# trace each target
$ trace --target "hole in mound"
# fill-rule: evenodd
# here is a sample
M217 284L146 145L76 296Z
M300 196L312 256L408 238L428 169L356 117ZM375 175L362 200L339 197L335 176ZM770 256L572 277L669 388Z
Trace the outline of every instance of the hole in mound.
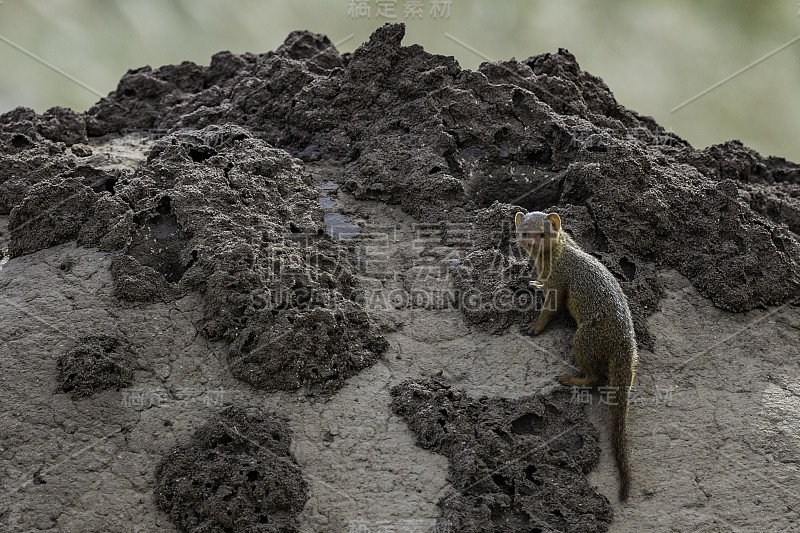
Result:
M630 281L634 280L636 271L636 265L623 256L620 260L620 266L622 269L626 280Z
M361 155L361 151L359 148L355 148L350 154L348 157L349 161L347 162L353 162L357 160L360 156Z
M204 146L194 147L189 149L188 152L189 157L191 158L193 162L198 163L203 162L217 153L214 149L208 146L202 145Z
M33 146L33 144L30 139L24 135L18 134L12 137L11 141L11 145L16 148L27 148Z
M540 434L544 426L544 418L534 413L528 413L518 418L512 422L512 431L517 434Z
M510 495L514 494L513 480L510 484L505 477L499 474L493 474L491 477L496 486L505 493Z
M529 465L524 469L525 478L532 483L537 486L542 486L542 481L535 476L537 469L535 465Z

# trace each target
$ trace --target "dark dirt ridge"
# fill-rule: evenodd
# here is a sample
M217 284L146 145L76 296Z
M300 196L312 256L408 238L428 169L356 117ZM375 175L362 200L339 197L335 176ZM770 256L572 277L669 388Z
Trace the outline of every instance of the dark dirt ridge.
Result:
M437 524L440 530L458 531L605 532L613 516L609 501L590 486L584 475L596 466L600 451L596 429L585 419L582 406L571 403L569 391L561 390L547 398L536 396L512 400L499 398L471 398L435 379L420 382L407 381L392 388L392 410L406 418L420 446L444 455L450 459L450 480L456 492L445 495L440 502L442 515Z
M185 531L195 533L226 531L253 533L294 532L297 528L296 517L307 499L305 482L289 450L290 434L285 421L259 411L231 407L216 415L194 433L189 442L172 450L157 468L155 494L158 505Z
M534 317L530 264L510 238L513 213L518 209L558 210L567 230L619 278L631 302L640 343L656 343L645 327L646 316L658 307L657 269L677 269L720 308L736 311L784 303L800 296L800 166L772 156L766 159L735 141L699 151L650 120L620 106L602 80L582 71L568 51L482 65L477 72L462 70L453 58L429 54L417 45L402 47L403 24L382 26L353 54L339 55L325 36L300 31L292 33L275 53L214 55L210 67L187 63L152 70L149 66L128 72L117 88L83 115L57 107L39 115L22 107L0 116L0 215L8 215L8 254L15 257L69 241L115 253L112 271L120 303L175 300L191 290L204 295L205 318L195 326L210 339L227 341L233 375L265 390L307 388L328 395L343 385L346 379L376 361L388 345L361 304L355 274L359 270L346 246L327 236L312 178L294 157L339 168L338 184L356 198L398 204L419 222L439 224L445 243L462 249L465 259L455 268L455 288L480 302L496 302L501 293L505 304L462 308L468 323L496 332ZM160 138L136 172L118 173L93 167L87 158L89 138L138 132ZM511 528L535 521L524 497L508 495L508 482L482 487ZM582 474L597 459L593 444L575 448L569 466L553 475L584 487ZM553 427L585 423L582 414L567 410L559 396L529 400L531 410L553 404ZM443 505L449 521L468 524L484 523L482 514L468 514L478 490ZM492 399L488 416L498 428L525 409ZM470 450L489 465L496 452L493 434L471 437ZM431 402L456 403L443 421L482 400L456 400L447 394L423 393ZM602 529L611 515L607 502L598 501L592 526ZM455 479L463 474L452 450L423 440L420 442L451 457ZM515 494L536 485L530 478L510 489ZM542 508L542 513L569 513L568 506ZM512 437L510 448L536 436Z
M73 143L83 140L83 128L91 136L135 130L164 131L229 123L245 126L256 136L305 160L323 159L340 163L343 183L358 197L398 203L421 221L473 222L476 209L498 201L531 209L579 207L586 216L585 241L623 281L636 281L636 273L649 265L678 269L718 306L735 311L782 303L800 294L797 229L800 224L800 167L777 157L764 158L735 142L698 151L651 120L619 106L603 81L580 70L574 57L564 50L527 59L484 64L477 72L461 70L452 58L428 54L418 45L402 47L403 24L380 27L354 54L339 55L325 36L294 31L277 51L264 54L216 54L207 68L187 62L154 70L144 67L125 74L117 89L81 116L56 108L39 117L21 109L2 116L4 156L18 166L1 179L8 210L24 196L25 185L69 167L81 167L51 140ZM30 161L43 159L43 153L55 152L46 161L55 168L46 173Z
M151 71L146 68L127 73L116 90L86 113L87 133L97 135L133 128L157 129L196 128L211 123L233 122L247 126L273 144L306 159L323 158L341 162L348 188L358 197L398 203L421 221L470 221L476 207L486 207L496 200L534 210L571 205L585 207L595 227L592 237L606 264L633 277L640 262L678 269L718 306L735 311L783 302L800 294L797 236L783 223L798 227L800 167L779 158L763 158L733 142L699 152L649 119L621 107L602 80L581 71L574 57L564 50L527 59L485 64L476 72L461 70L453 58L427 54L418 44L402 48L403 24L385 25L352 55L339 56L326 37L295 31L275 53L235 56L225 53L215 55L208 69L189 63ZM747 193L758 183L770 185L757 195Z

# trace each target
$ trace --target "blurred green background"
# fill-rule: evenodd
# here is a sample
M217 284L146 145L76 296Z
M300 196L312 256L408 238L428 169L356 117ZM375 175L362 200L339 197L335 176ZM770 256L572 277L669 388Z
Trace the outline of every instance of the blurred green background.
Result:
M21 47L102 94L110 92L127 69L145 65L157 66L189 60L206 65L217 50L263 52L276 49L292 29L304 29L327 34L342 52L352 51L392 14L378 12L381 4L394 7L395 20L408 22L404 44L420 43L429 52L455 56L463 68L475 69L485 59L519 59L564 47L574 53L583 69L603 78L622 105L655 118L666 128L689 140L696 148L737 138L766 155L778 155L800 162L800 146L796 137L800 117L800 39L677 111L673 108L800 36L797 0L678 0L670 2L651 0L502 0L493 2L476 0L297 0L289 2L246 0L4 0L0 5L0 112L24 105L41 112L55 104L85 111L99 96L54 71L13 46ZM422 16L405 20L404 14L415 2L422 5ZM352 4L368 4L370 13L351 12Z

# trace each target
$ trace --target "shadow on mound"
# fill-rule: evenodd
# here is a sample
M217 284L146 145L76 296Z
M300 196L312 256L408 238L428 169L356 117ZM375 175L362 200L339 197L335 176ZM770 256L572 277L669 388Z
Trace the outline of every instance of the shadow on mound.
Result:
M239 532L291 532L297 530L296 516L306 503L306 485L301 476L300 470L289 450L291 437L285 422L256 410L231 407L216 415L197 430L188 443L172 450L157 467L155 497L160 508L169 514L172 521L185 531L193 533L222 531Z
M547 397L535 396L513 400L498 398L470 398L433 378L422 382L406 381L392 389L392 410L405 417L420 446L446 456L450 462L450 480L456 491L444 496L439 503L442 513L438 526L454 531L488 531L529 532L534 531L605 532L614 515L609 501L589 485L585 475L596 466L599 456L598 434L585 417L582 406L571 404L569 391L559 390Z

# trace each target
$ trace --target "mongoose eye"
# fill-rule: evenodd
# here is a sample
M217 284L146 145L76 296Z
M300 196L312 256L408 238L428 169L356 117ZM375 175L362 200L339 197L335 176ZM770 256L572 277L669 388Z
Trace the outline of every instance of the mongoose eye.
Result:
M541 232L540 234L540 238L545 238L546 235L545 232Z

